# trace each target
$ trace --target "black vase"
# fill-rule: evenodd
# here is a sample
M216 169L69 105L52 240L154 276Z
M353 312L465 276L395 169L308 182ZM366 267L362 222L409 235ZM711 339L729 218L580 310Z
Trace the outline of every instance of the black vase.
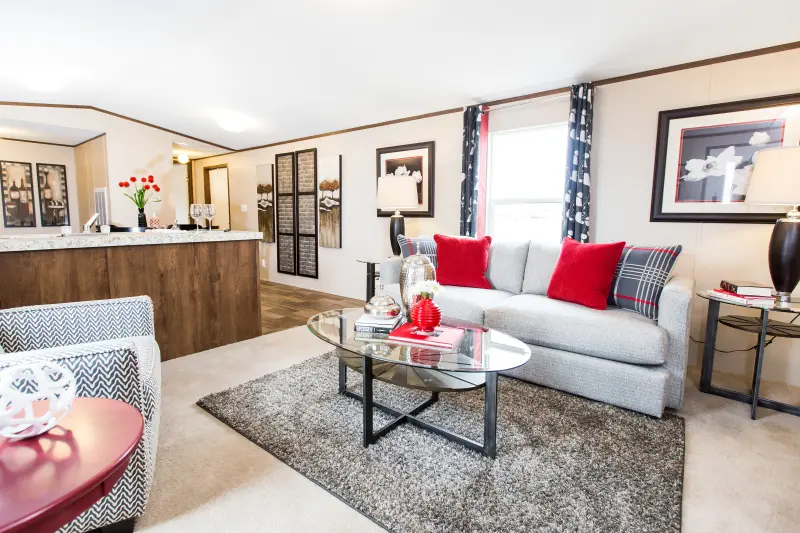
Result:
M792 293L800 280L800 220L793 217L788 217L777 221L772 233L769 245L769 268L774 287L777 293L779 300L788 302Z
M138 208L138 227L143 228L147 228L148 224L146 216L144 210L144 208Z

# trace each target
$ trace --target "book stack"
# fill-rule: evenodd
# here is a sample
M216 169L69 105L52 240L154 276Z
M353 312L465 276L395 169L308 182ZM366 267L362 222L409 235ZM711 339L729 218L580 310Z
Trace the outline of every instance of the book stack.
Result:
M444 326L435 327L433 332L420 332L413 324L407 323L399 327L389 334L388 338L393 341L432 347L443 349L451 349L461 342L464 333L463 329Z
M720 284L720 288L707 291L709 295L721 300L744 305L748 305L764 307L773 307L775 299L771 287L765 285L752 282L729 281L723 280Z
M372 338L370 337L380 338L380 336L387 336L395 329L402 319L402 315L398 315L390 318L382 318L364 314L356 321L354 327L357 338Z

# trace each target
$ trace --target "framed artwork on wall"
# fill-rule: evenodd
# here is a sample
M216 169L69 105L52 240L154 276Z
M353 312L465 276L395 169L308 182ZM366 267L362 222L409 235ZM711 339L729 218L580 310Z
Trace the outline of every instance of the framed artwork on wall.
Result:
M800 144L800 94L787 95L659 112L657 141L651 205L651 221L661 222L773 223L787 212L788 208L748 205L744 203L750 178L758 153L761 149Z
M318 180L317 169L317 150L314 148L295 152L296 170L295 195L296 200L297 254L297 263L296 274L303 277L318 278L318 217L317 184Z
M296 231L295 212L295 156L293 152L276 154L275 161L277 191L275 195L277 206L276 219L277 239L277 272L287 274L296 275L296 259L295 236Z
M275 202L273 164L256 165L256 178L257 184L256 188L257 198L258 223L259 231L263 233L262 242L269 243L275 243L274 218L274 204Z
M48 227L57 226L66 226L70 224L70 219L66 172L66 166L55 164L36 164L38 182L40 211L42 226Z
M418 143L377 149L377 173L376 180L384 176L390 175L401 176L410 175L417 180L418 208L402 210L401 214L405 217L434 217L435 165L435 141ZM389 217L394 214L394 210L386 210L378 209L376 214L380 217Z
M341 178L342 162L342 155L335 156L320 157L318 161L318 170L320 198L318 203L319 217L319 246L329 248L342 248L342 182Z
M37 226L33 193L32 167L30 163L6 161L0 161L0 190L4 212L4 224L6 228L35 227Z

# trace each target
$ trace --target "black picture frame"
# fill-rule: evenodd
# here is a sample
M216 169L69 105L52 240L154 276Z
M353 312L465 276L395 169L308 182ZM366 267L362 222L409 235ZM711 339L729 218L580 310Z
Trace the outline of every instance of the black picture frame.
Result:
M42 227L58 227L70 225L70 217L68 187L66 165L43 163L36 163L36 170L41 223ZM55 213L51 214L53 208L48 203L46 192L46 177L45 173L52 168L59 169L61 176L60 183L63 189L63 221L59 222L57 215Z
M434 217L435 184L435 141L423 142L376 149L376 187L377 181L383 174L384 169L382 167L381 156L397 153L399 156L401 152L416 150L428 150L427 156L428 160L427 171L428 175L427 186L422 192L422 194L427 194L428 202L428 208L423 211L400 211L403 216L409 218L430 218ZM377 209L377 217L391 217L394 212L392 211Z
M297 254L295 233L297 228L295 201L295 176L296 172L294 151L275 155L275 203L275 232L277 247L277 272L285 274L296 275L296 270ZM291 231L287 232L281 230L281 220L280 199L283 197L291 198L292 203L291 216ZM289 181L290 187L288 191L281 184L280 163L281 159L290 159L291 163L291 178ZM287 240L280 237L289 237L287 244L291 245L291 258L287 260L283 260L283 247L282 242Z
M295 196L294 206L295 210L295 227L296 235L295 248L296 252L295 256L296 262L295 270L297 276L318 279L319 275L319 241L318 236L319 218L317 192L318 184L317 149L312 148L294 152L295 170L294 174L295 182L294 186ZM302 197L311 197L311 204L314 217L312 233L300 231L304 214L300 212L300 205ZM310 187L304 188L300 181L301 177L300 165L303 154L311 154L313 161L313 182ZM313 274L303 269L307 268L301 263L301 241L307 242L313 239L314 263Z
M774 224L777 219L782 218L783 214L779 212L749 213L710 213L706 212L664 213L662 206L664 197L668 146L671 120L713 115L782 106L800 104L800 93L777 96L663 111L659 113L652 189L650 222L702 222L719 223Z
M36 213L36 204L33 195L34 181L32 164L28 162L8 161L0 161L0 204L3 210L4 228L13 228L38 227L38 223ZM25 190L30 195L25 203L29 206L30 213L21 218L18 212L23 204L21 201L16 201L10 198L11 192L10 187L14 184L9 182L8 177L8 169L9 165L22 166L25 170ZM13 210L15 214L10 213Z

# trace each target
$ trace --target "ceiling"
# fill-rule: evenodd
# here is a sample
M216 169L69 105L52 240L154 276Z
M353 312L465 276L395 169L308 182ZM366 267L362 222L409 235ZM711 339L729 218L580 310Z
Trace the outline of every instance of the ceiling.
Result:
M552 2L539 0L290 0L265 2L196 0L112 2L48 0L43 2L4 2L2 30L0 40L0 100L92 105L232 148L238 149L532 92L800 40L800 1L776 0L761 5L750 0L672 0L665 2L626 0ZM243 128L234 134L218 126L221 119Z
M100 132L24 121L12 120L0 118L0 137L35 142L60 144L74 146L103 134Z

